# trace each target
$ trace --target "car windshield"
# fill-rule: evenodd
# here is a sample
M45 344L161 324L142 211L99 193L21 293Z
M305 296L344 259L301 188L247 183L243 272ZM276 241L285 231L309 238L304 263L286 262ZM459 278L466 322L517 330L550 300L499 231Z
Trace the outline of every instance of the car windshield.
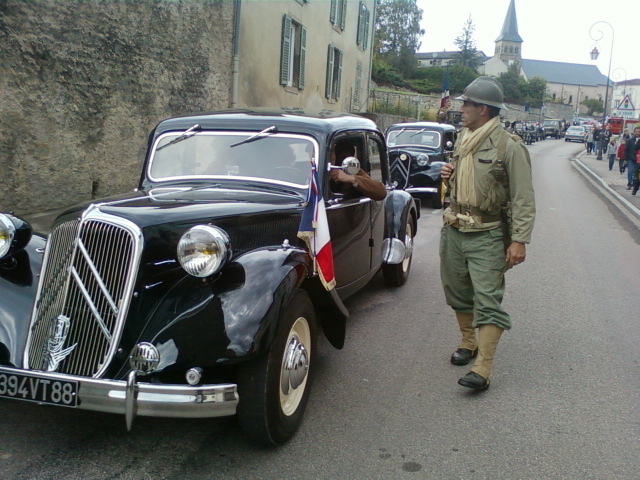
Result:
M402 128L404 129L393 130L389 132L387 142L389 146L402 145L422 145L437 148L440 144L440 133L432 130L427 130L423 128Z
M568 130L569 133L584 133L584 129L581 127L577 127L578 126L574 127L570 127Z
M312 161L317 158L318 145L308 136L287 134L273 134L245 143L241 143L256 134L253 132L219 132L201 131L182 141L168 145L184 132L169 132L160 136L155 142L148 172L150 179L155 181L172 180L182 178L213 178L256 179L279 183L305 187L309 184Z

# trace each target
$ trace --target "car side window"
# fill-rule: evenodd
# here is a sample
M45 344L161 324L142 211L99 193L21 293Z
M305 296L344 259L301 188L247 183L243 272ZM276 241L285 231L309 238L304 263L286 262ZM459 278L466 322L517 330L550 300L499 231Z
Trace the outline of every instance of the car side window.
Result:
M345 135L341 136L334 141L331 147L330 154L330 161L333 166L338 167L342 165L342 161L347 157L356 157L360 162L362 169L368 172L368 166L366 162L366 156L363 155L364 149L364 140L361 135L355 135ZM332 182L330 184L330 189L333 194L341 195L348 193L348 197L357 196L357 192L349 188L340 182Z
M383 176L381 160L381 146L379 141L374 138L369 137L368 142L368 156L369 160L368 165L371 169L368 172L372 179L377 180L384 183Z

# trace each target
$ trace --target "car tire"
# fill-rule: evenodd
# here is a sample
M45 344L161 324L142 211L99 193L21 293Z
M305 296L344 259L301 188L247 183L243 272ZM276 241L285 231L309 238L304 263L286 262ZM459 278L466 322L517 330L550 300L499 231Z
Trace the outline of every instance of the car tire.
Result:
M399 264L382 264L383 277L388 286L401 286L405 284L408 278L410 270L412 258L412 252L411 255ZM403 233L405 246L413 252L413 239L414 235L413 228L413 221L412 217L408 215Z
M238 373L238 386L239 402L237 410L239 421L250 441L263 445L279 445L290 439L301 425L310 393L317 339L316 319L312 303L306 291L298 290L292 297L290 302L281 313L275 337L267 353L259 358L245 365L240 365Z

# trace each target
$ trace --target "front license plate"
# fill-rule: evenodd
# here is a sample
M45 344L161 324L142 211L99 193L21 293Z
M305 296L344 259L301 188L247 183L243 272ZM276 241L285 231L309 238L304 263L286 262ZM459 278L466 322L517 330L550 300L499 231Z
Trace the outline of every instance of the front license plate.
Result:
M0 397L4 397L49 404L68 406L73 407L77 406L77 396L78 382L53 380L29 375L0 373Z

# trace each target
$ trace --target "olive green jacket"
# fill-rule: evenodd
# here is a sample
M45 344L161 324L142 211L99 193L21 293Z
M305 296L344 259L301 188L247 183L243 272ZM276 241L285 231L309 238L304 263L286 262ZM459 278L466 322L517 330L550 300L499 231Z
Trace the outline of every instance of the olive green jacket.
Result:
M535 200L532 182L532 172L529 152L519 137L508 133L499 125L480 146L474 155L475 179L475 189L479 204L479 210L487 214L487 218L499 216L503 210L507 217L511 241L526 243L530 242L535 219ZM445 222L453 225L461 231L467 232L485 230L502 227L504 221L482 221L481 216L474 216L475 222L471 223L465 221L453 222L446 220L453 217L450 207L445 212ZM455 179L458 172L457 167L453 172L449 183L451 202L456 203ZM459 157L459 147L467 129L462 128L453 155L453 163L456 167Z

